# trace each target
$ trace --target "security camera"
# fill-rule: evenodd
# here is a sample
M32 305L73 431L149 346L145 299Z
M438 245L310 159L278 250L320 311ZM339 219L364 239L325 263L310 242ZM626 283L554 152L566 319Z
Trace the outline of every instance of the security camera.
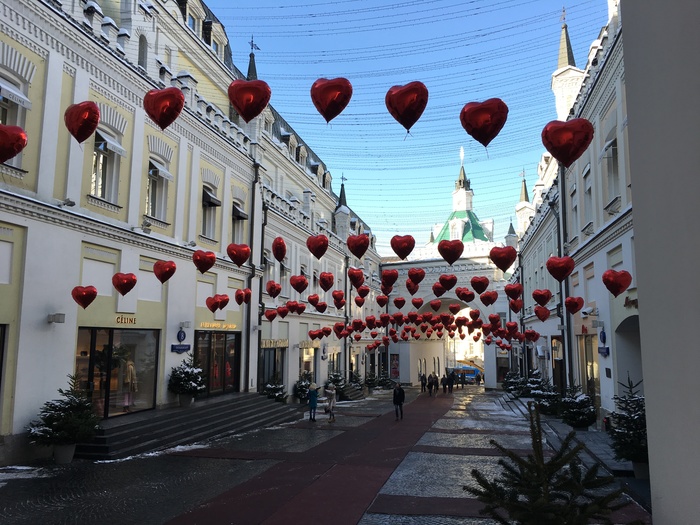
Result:
M592 307L586 307L581 310L581 316L585 318L586 317L590 315L594 312L594 308Z

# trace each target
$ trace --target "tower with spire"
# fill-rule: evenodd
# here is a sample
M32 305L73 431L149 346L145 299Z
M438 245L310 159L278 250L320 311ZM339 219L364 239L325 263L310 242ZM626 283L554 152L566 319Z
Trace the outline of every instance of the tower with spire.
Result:
M576 67L567 25L566 22L566 12L564 8L561 18L562 23L557 63L557 68L552 75L552 79L551 88L555 96L555 102L558 120L566 120L580 90L584 75L584 71Z
M461 165L459 174L455 184L455 189L452 194L453 200L453 212L462 211L471 211L472 207L473 191L471 190L470 181L467 177L464 167L464 148L460 147L460 157Z
M535 204L530 201L525 176L525 172L524 169L521 173L522 180L521 183L520 199L515 208L516 212L517 234L520 238L527 229L535 213Z

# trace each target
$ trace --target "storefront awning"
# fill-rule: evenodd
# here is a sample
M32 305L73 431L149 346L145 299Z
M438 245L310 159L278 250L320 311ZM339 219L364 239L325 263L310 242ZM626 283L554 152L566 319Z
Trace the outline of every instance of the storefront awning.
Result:
M31 101L17 88L4 80L0 79L0 96L30 111L32 107Z
M154 167L149 170L149 174L159 176L173 183L174 179L172 174L161 164L151 160L150 164Z
M114 139L104 134L98 132L96 134L95 143L96 147L103 147L113 152L122 157L126 157L126 150Z

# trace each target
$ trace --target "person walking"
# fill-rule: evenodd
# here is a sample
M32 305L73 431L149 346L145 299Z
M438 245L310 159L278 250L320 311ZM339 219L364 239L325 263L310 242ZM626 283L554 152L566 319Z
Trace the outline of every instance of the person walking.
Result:
M325 394L328 399L328 410L329 418L328 422L331 423L335 422L335 418L334 411L336 403L336 388L333 383L329 383L325 388Z
M321 388L314 382L312 382L309 387L309 394L308 392L309 400L309 421L316 422L316 410L317 410L319 390Z
M433 374L431 373L428 378L427 381L427 386L430 398L432 395L434 385L434 381Z
M395 385L393 392L393 402L395 410L396 421L403 420L403 404L405 400L405 392L398 381Z
M475 382L477 386L481 384L481 380L482 378L480 372L477 372L476 376L475 377Z
M456 375L454 371L453 371L449 374L448 379L448 393L453 393L453 389Z
M446 394L447 392L448 381L446 376L444 373L441 380L441 384L443 389L443 394Z
M421 392L425 392L426 390L427 381L426 377L424 373L423 372L420 376L421 390Z

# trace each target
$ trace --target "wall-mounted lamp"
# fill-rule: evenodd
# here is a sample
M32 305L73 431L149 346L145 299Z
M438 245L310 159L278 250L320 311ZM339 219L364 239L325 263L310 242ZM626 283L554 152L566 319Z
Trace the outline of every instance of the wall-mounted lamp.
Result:
M62 201L61 200L58 204L59 207L72 207L76 205L75 201L69 198L67 198Z
M47 319L48 323L52 323L61 324L65 323L65 314L63 313L56 313L54 314L48 314Z
M182 321L184 322L180 322L179 326L181 330L182 329L187 328L188 330L191 326L191 322L189 321Z

